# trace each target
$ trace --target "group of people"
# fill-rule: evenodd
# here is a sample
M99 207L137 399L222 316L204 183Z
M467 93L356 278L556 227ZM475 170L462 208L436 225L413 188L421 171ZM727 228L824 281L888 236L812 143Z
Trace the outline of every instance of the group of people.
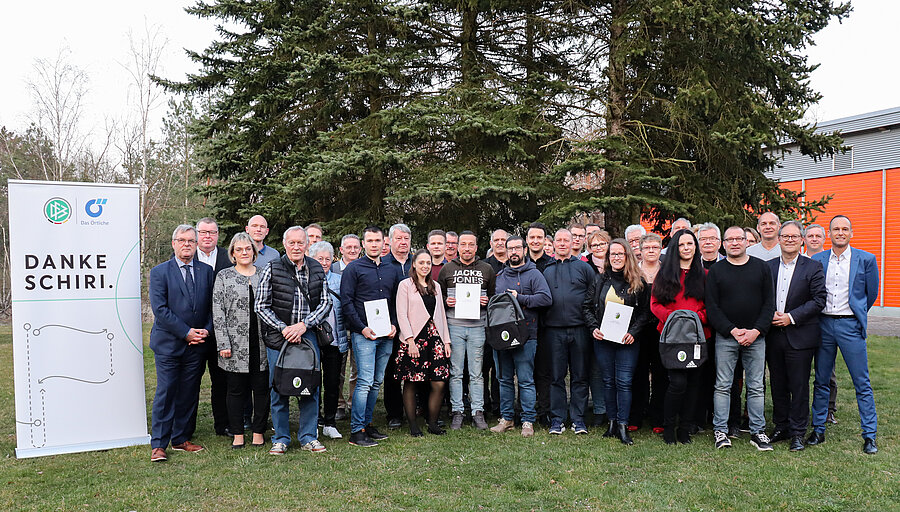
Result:
M672 224L666 248L661 237L634 224L615 240L597 224L574 224L551 233L542 223L531 223L520 237L499 228L491 233L487 258L479 258L478 238L474 232L430 231L424 248L413 252L411 229L396 223L386 234L376 225L342 237L339 258L319 225L289 227L282 235L284 254L265 244L269 226L263 216L253 216L226 248L218 247L218 226L211 217L174 229L172 258L151 270L149 295L155 318L150 338L158 375L152 414L151 461L166 461L166 449L194 452L204 449L193 442L201 378L208 366L215 433L232 436L232 448L245 447L245 429L252 432L251 446L263 446L270 415L273 429L269 454L283 455L291 444L290 399L270 385L282 345L308 340L321 362L321 389L299 399L297 440L302 449L317 453L327 451L319 437L342 439L336 421L350 416L349 444L370 448L388 437L373 424L376 400L382 388L388 428L398 428L405 418L412 436L424 436L417 419L423 415L428 434L444 434L441 410L449 402L449 428L460 429L468 416L476 429L488 430L487 413L498 421L490 430L498 434L520 428L521 436L532 437L539 422L553 435L588 433L587 409L592 410L592 425L605 427L603 435L633 445L630 434L646 420L666 444L686 443L711 421L716 448L727 447L746 430L753 446L764 452L783 439L793 452L825 442L825 423L834 422L834 367L837 349L841 351L855 386L866 453L876 453L876 416L866 354L866 316L878 293L878 269L873 255L850 246L851 220L839 214L825 227L781 220L769 211L759 217L756 229L733 226L723 232L713 223L694 225L682 218ZM695 368L664 368L659 351L660 335L671 313L692 310L701 321L709 359ZM486 341L487 307L492 296L508 293L522 309L528 339L507 349L495 350ZM626 333L612 337L603 318L611 303L631 308ZM765 369L768 364L774 428L768 435L764 413ZM372 317L379 304L388 305L382 324ZM815 359L815 376L811 416L809 381ZM333 334L325 346L317 335L327 326ZM825 237L830 236L832 248L823 252ZM746 408L740 405L746 386Z

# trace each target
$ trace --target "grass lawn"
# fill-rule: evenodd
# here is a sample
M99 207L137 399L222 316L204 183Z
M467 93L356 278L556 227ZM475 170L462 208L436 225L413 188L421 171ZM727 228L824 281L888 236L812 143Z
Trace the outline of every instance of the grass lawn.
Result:
M869 340L870 369L879 415L879 453L873 457L862 454L855 397L845 367L839 366L838 425L829 427L826 445L791 454L784 443L777 443L775 452L757 453L745 436L732 449L715 451L709 431L695 437L693 445L670 447L645 429L636 433L634 446L625 447L616 440L602 438L598 430L577 438L569 432L553 438L540 429L533 439L523 439L517 434L494 435L468 427L446 435L412 439L402 431L390 432L391 438L374 449L353 448L344 441L323 440L329 452L317 456L299 450L296 443L284 457L270 457L264 449L230 450L230 439L213 435L207 391L201 398L198 434L194 440L208 449L197 454L170 451L168 463L150 464L148 446L20 460L16 460L11 335L8 327L0 329L0 368L4 369L0 386L0 510L87 510L91 511L204 510L510 510L683 510L900 511L900 355L897 338L873 337ZM144 344L148 411L155 387L152 353ZM341 421L338 428L346 435L349 424ZM380 403L375 420L384 422Z

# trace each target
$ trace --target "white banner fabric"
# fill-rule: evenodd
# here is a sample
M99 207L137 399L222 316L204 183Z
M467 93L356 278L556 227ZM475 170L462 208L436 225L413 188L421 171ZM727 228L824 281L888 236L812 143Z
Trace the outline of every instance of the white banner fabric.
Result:
M9 180L10 254L12 293L12 318L17 446L16 457L21 458L148 444L141 317L139 246L139 186L127 185Z

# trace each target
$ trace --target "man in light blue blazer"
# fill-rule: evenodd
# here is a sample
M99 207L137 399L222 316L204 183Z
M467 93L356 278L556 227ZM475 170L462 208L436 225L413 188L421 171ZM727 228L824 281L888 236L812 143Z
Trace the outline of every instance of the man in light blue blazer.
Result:
M825 442L824 434L828 408L830 376L835 363L836 353L839 348L847 365L856 393L864 442L863 451L869 455L877 452L876 438L877 418L873 392L869 379L866 341L867 319L868 311L874 304L879 292L879 275L876 258L872 254L849 246L853 234L850 218L839 214L831 220L829 227L832 249L814 255L813 259L820 262L824 267L827 293L826 304L821 316L822 343L816 355L815 384L812 412L812 422L814 431L807 440L807 445L817 445Z

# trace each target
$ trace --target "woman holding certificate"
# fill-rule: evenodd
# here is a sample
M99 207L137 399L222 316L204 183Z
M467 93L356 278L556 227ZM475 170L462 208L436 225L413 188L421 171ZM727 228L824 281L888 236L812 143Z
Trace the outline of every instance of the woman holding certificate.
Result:
M634 444L627 430L632 398L632 379L639 352L636 337L650 320L649 303L649 287L644 280L636 258L628 242L623 239L616 239L610 242L604 273L598 275L592 289L588 290L583 307L586 323L595 341L594 348L595 364L600 365L604 383L606 410L610 420L609 427L603 437L618 437L623 444Z
M428 432L439 436L445 432L437 424L446 382L450 375L450 363L451 343L439 284L432 280L432 259L428 251L423 249L416 253L409 273L411 277L400 282L396 296L397 314L401 341L396 360L396 378L404 382L403 405L409 423L410 435L417 437L424 436L416 423L416 388L420 383L429 382L431 390L428 402Z
M695 311L702 322L705 335L708 339L712 335L707 325L707 317L705 305L705 285L706 273L698 249L699 245L695 236L690 230L682 229L672 237L667 250L668 257L664 259L654 282L651 295L651 312L659 320L657 330L661 332L666 321L672 312L683 309ZM668 444L691 443L690 434L694 426L695 408L698 397L700 373L699 369L668 369L669 385L665 394L663 410L664 440Z

